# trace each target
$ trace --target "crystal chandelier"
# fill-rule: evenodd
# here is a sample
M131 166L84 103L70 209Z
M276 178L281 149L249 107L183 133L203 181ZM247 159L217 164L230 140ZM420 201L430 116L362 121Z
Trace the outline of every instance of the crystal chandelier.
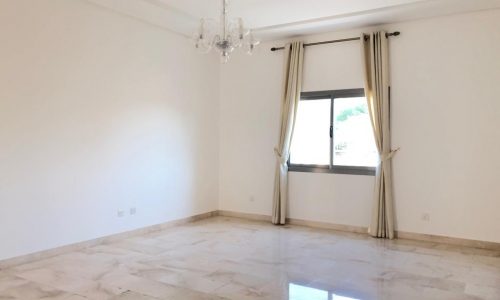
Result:
M234 49L238 48L242 48L246 50L247 54L251 54L255 48L260 42L255 39L251 31L244 27L242 18L228 20L228 11L228 0L222 0L222 12L220 22L218 22L213 19L204 18L200 20L199 30L194 35L195 46L200 52L207 53L214 47L221 55L221 62L226 63ZM217 28L221 28L219 32L217 32Z

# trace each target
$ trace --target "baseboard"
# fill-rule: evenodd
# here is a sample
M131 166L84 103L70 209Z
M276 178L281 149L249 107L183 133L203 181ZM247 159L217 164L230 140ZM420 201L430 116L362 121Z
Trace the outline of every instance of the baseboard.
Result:
M292 225L295 225L315 228L326 229L337 231L347 232L354 233L365 234L369 231L366 227L346 225L340 224L336 224L324 222L313 221L291 218L287 218L287 222Z
M490 250L500 251L500 243L451 237L400 231L396 231L396 235L398 239L420 241L451 245L457 246ZM313 221L291 218L287 218L287 224L316 228L327 229L338 231L362 234L367 234L368 230L366 227L354 226L324 222ZM271 216L257 214L236 212L232 211L223 211L219 210L217 214L221 216L240 218L250 220L271 222Z
M4 260L0 260L0 270L34 261L48 258L66 253L83 249L106 243L108 243L127 238L157 231L204 219L219 215L217 211L212 211L205 213L199 214L184 218L174 220L163 223L150 226L112 235L77 243L29 254Z
M407 232L401 231L397 231L396 234L397 238L400 239L412 240L430 242L434 243L451 245L463 247L476 248L480 249L500 251L500 243L494 242L476 240L460 238L443 236L427 234Z
M338 231L358 233L367 233L367 228L363 227L346 225L336 224L324 222L314 221L292 218L286 218L287 224L301 226L316 228L327 229ZM219 210L218 213L219 216L231 217L244 219L258 221L262 221L271 222L271 216L258 214L237 212L233 211Z
M218 210L217 213L218 216L231 217L249 220L271 222L271 216L263 215L260 214L246 213L231 211L222 210Z

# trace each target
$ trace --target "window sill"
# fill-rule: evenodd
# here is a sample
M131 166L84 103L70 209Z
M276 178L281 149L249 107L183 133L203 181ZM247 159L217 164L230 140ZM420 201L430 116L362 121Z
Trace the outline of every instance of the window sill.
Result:
M348 166L334 166L331 170L328 166L314 165L289 165L288 170L290 172L298 172L321 173L339 174L352 175L375 176L376 171L376 167L370 167Z

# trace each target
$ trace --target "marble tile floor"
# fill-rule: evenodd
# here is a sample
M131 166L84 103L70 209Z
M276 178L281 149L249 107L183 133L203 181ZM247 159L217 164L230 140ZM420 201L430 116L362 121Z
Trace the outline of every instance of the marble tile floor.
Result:
M283 300L422 299L500 299L500 252L403 240L392 241L373 239L368 236L295 226L274 226L266 223L223 217L216 217L165 230L93 247L6 269L0 270L0 299L54 299L69 300L98 299L143 300L165 299L188 300L257 300L264 299Z

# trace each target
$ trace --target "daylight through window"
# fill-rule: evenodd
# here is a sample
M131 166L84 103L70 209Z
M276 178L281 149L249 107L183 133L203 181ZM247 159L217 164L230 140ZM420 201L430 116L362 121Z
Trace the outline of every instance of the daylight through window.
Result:
M298 109L291 148L290 163L290 171L312 171L369 175L374 173L374 169L378 163L378 156L366 100L362 88L353 90L346 90L322 92L303 93Z

